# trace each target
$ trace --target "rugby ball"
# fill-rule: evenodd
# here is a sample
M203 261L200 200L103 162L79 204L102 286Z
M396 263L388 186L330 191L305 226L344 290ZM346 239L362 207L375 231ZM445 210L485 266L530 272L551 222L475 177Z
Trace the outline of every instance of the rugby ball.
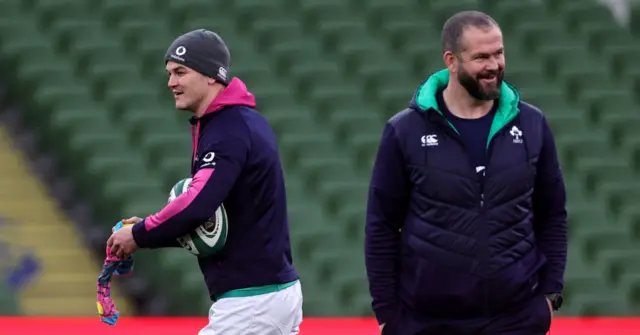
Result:
M222 203L215 211L211 218L189 234L181 237L177 239L182 247L194 255L201 257L205 257L210 256L220 251L224 246L226 242L228 231L228 227L227 214ZM186 178L177 182L171 189L168 200L169 204L182 194L187 191L193 178Z

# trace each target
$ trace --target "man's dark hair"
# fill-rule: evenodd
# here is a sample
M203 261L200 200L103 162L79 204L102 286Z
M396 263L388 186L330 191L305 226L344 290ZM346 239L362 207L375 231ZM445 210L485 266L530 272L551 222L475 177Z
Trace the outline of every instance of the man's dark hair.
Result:
M471 27L482 28L499 27L495 20L490 16L484 13L477 11L462 11L450 17L444 24L442 31L441 38L443 50L444 52L449 51L457 55L461 50L461 38L465 28Z

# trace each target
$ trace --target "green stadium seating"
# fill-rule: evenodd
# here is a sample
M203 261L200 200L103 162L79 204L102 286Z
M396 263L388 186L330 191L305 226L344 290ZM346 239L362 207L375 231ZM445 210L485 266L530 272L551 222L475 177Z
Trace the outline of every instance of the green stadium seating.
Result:
M490 13L502 25L507 53L507 80L516 85L524 99L540 107L553 127L567 185L571 243L567 273L567 304L561 315L630 315L640 310L640 271L634 246L640 238L640 210L635 210L640 188L636 181L640 168L640 118L636 114L640 101L640 63L634 59L640 51L640 11L634 7L630 29L622 28L607 9L593 0L433 0L281 0L277 1L143 0L103 0L91 2L76 0L0 0L0 73L8 83L9 94L25 107L24 119L58 158L63 172L74 179L81 194L93 203L97 215L108 222L130 215L147 215L163 207L171 184L189 173L190 144L188 114L174 112L162 60L167 47L176 36L194 28L208 28L219 32L228 43L232 54L231 74L242 78L256 97L261 110L276 130L285 171L295 263L303 279L305 316L371 315L362 250L367 189L371 169L384 121L407 105L415 89L429 74L443 67L439 29L448 16L460 10L477 9ZM140 267L154 288L170 294L173 314L205 314L209 303L195 259L181 249L141 253Z

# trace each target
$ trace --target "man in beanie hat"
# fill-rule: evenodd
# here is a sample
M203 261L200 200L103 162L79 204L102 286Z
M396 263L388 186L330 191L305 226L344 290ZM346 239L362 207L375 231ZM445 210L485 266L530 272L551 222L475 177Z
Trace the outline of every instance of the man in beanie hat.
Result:
M302 293L298 275L292 264L284 180L275 135L267 121L256 109L255 99L240 79L228 77L230 53L223 40L214 32L198 29L180 36L169 47L165 56L166 69L169 74L168 85L174 96L177 109L191 112L193 151L191 165L192 181L188 190L155 214L142 219L135 217L124 221L135 225L116 231L107 243L117 255L122 257L131 254L138 248L180 247L176 239L191 232L211 217L212 213L223 203L230 221L226 244L220 253L207 257L200 257L198 261L213 302L209 315L210 323L199 333L203 335L297 334L302 320Z

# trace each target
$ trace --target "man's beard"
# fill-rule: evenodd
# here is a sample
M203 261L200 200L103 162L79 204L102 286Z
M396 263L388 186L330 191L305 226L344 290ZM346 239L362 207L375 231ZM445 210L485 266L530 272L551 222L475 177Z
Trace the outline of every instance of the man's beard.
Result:
M468 74L467 72L463 71L458 71L458 79L460 83L467 91L472 97L478 100L490 101L499 98L501 85L503 81L504 72L499 70L480 74L478 74L475 78ZM480 82L481 79L486 78L496 75L496 89L484 90Z

